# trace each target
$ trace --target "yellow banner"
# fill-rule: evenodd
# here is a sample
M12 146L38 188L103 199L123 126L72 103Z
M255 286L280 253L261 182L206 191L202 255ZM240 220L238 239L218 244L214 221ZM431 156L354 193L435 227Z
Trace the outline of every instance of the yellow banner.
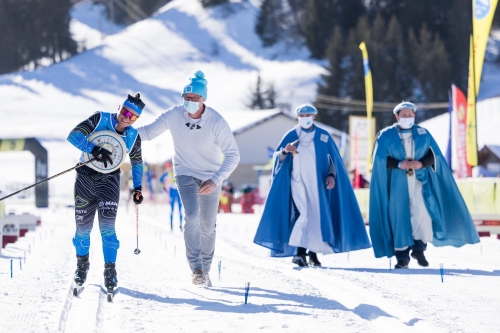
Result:
M369 124L371 123L373 107L373 87L371 70L369 64L368 54L365 42L362 42L359 46L362 52L363 59L363 63L365 86L366 101L367 113L367 123ZM370 173L371 171L371 151L373 144L373 140L374 134L371 130L371 126L368 126L368 145L369 153L367 157L367 172Z
M469 72L468 91L467 101L468 105L467 116L467 138L466 142L467 158L467 163L472 166L478 165L477 148L476 100L478 95L487 42L490 32L491 26L498 0L472 0L473 16L473 35L471 36L470 47Z
M24 150L25 140L26 139L1 139L0 142L0 152L5 151L20 151Z
M466 153L467 163L471 166L477 166L478 162L477 151L477 135L476 112L476 97L473 77L473 59L471 55L469 61L467 104L466 123ZM472 56L472 35L470 41L470 53Z
M473 0L473 23L474 45L475 78L476 88L476 97L479 91L480 81L486 47L492 23L498 0Z

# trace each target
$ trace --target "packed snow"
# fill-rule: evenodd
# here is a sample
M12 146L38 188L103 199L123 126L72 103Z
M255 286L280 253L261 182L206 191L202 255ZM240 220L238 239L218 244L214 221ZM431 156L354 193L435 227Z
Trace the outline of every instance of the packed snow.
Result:
M169 222L169 208L161 194L139 206L139 256L133 253L136 248L136 217L134 204L127 202L127 193L122 194L116 226L120 245L117 264L119 286L113 303L107 303L102 291L104 262L97 220L92 233L89 276L84 290L79 297L73 297L71 291L76 262L72 240L75 230L72 196L75 171L50 181L50 208L34 209L33 196L17 196L6 200L5 213L33 213L41 216L42 225L0 252L0 331L5 332L384 332L499 332L500 278L500 241L494 236L481 238L481 243L460 248L436 248L430 245L426 254L431 266L423 269L412 260L409 270L394 270L395 259L375 259L371 249L319 257L322 268L300 268L291 263L291 258L269 258L269 251L254 244L253 239L263 206L256 206L255 214L222 214L218 215L216 250L210 274L213 288L192 286L189 266L186 260L183 236L176 222L171 232ZM258 1L232 1L229 12L218 9L203 10L198 0L174 0L152 17L128 27L104 27L108 34L104 39L94 15L99 6L89 6L73 11L72 31L76 39L89 50L64 62L34 71L0 76L0 93L2 100L0 138L37 137L49 153L49 176L76 165L79 154L65 139L74 126L97 110L113 112L129 93L141 92L147 105L145 113L135 125L148 124L165 109L180 102L180 91L197 69L204 70L209 82L208 104L223 114L234 130L244 127L263 115L244 110L259 73L265 83L274 83L281 100L293 106L314 100L316 86L325 63L310 60L306 49L284 43L264 49L253 31ZM0 157L0 197L34 182L34 158L29 152L1 152ZM169 133L143 145L145 162L158 163L172 156L172 142ZM485 142L486 125L498 127L498 122L491 121L496 106L491 106L485 119L478 110L479 142ZM432 134L444 132L446 120L429 126ZM494 85L482 82L488 97L496 94ZM246 305L244 293L247 281L251 285ZM444 275L440 275L440 264L444 265ZM485 78L498 79L489 73Z
M84 290L79 297L72 297L71 289L76 260L71 240L75 229L73 209L58 205L34 211L42 216L42 225L2 251L0 258L0 327L6 332L277 332L498 332L500 301L498 282L500 271L500 241L495 238L481 238L481 243L460 248L437 248L430 246L426 254L431 266L423 270L413 260L408 270L390 270L395 260L375 259L371 249L347 253L319 256L323 268L299 268L288 258L270 258L267 250L252 243L262 208L257 206L257 214L222 214L218 215L216 250L210 274L213 287L196 287L191 284L190 270L185 257L184 241L176 219L172 232L169 225L169 208L162 202L139 205L139 244L140 254L136 256L135 211L132 203L127 207L124 193L117 220L117 234L121 244L118 253L117 266L119 286L113 303L108 303L102 291L104 262L97 224L92 232L89 276ZM14 200L6 208L21 214L31 206L18 204L23 200ZM245 282L251 282L247 305L244 296ZM13 262L13 278L9 277L11 258ZM443 280L440 274L440 263L444 266Z

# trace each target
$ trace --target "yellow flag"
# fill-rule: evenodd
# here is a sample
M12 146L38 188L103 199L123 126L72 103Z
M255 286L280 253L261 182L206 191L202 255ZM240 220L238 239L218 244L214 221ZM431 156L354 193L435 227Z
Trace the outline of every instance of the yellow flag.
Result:
M365 42L362 42L359 46L362 52L363 60L364 77L365 83L366 104L367 110L368 148L368 152L372 151L371 150L373 145L372 139L373 135L371 132L372 126L371 127L372 121L373 99L373 93L372 76L369 64L368 54ZM369 173L371 169L371 157L369 153L367 157L367 172Z
M476 97L474 83L474 75L473 58L474 57L470 56L469 63L468 80L467 101L466 124L466 155L467 163L471 166L475 166L478 164L477 151L477 135L476 112ZM470 55L472 55L473 46L472 45L472 35L470 41Z
M467 163L472 166L478 165L477 150L477 135L476 112L476 101L480 85L480 81L484 59L485 50L494 14L498 0L473 0L473 35L471 36L470 47L469 73L468 90L467 131L466 147L467 149Z
M473 28L474 40L473 42L475 51L474 55L475 69L474 67L476 88L476 97L479 91L480 81L486 47L492 23L498 0L473 0Z

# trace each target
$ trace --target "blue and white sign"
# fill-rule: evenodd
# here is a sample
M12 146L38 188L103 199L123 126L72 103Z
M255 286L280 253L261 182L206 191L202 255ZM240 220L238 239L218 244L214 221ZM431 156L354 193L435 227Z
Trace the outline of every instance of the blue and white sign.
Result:
M485 18L488 14L491 8L490 0L475 0L474 5L474 14L475 18L479 20Z

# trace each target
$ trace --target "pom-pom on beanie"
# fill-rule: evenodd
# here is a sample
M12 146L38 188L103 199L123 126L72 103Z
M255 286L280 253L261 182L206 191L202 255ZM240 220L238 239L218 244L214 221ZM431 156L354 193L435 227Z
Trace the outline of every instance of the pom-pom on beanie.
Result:
M203 97L204 100L207 100L207 81L204 74L201 70L197 70L199 71L196 71L193 78L190 78L190 83L184 87L183 91L182 96L187 93L194 93L199 95Z

